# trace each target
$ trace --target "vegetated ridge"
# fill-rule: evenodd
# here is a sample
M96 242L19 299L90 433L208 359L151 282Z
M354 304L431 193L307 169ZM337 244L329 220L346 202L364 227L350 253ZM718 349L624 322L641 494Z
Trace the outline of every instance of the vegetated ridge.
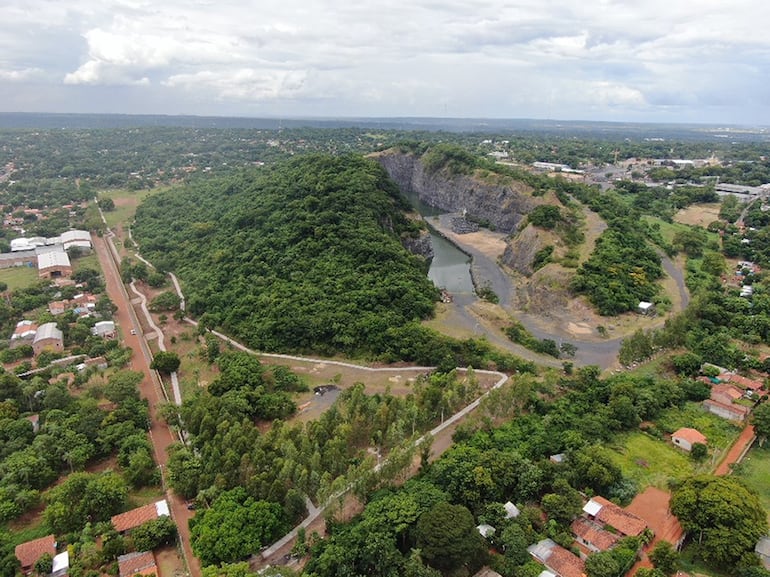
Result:
M426 260L405 250L401 240L420 236L422 223L407 218L408 204L377 163L358 157L312 155L241 175L158 194L148 199L138 210L134 233L144 252L159 268L178 272L188 296L188 310L208 326L220 326L254 348L269 351L314 351L322 353L383 354L387 332L432 315L438 291L426 276Z

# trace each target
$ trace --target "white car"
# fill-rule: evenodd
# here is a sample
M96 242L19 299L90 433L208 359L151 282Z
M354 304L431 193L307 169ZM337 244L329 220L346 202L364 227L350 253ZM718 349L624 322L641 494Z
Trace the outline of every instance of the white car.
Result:
M131 335L135 335L137 334L135 329L131 329L130 331Z

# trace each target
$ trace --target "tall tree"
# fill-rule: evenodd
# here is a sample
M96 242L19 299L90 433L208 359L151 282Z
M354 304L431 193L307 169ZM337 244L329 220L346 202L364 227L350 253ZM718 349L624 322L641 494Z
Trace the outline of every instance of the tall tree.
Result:
M692 535L701 545L704 557L707 561L723 567L734 567L744 554L751 552L759 538L766 534L768 530L767 518L756 493L744 485L735 477L718 477L707 475L700 475L686 480L674 493L671 500L671 510L679 519L684 529Z

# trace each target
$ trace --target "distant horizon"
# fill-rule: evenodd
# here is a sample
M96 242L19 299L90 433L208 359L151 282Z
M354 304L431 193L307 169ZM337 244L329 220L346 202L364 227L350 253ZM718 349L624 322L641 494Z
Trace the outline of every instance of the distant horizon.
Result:
M404 123L409 125L415 130L440 130L452 125L457 129L459 124L463 126L463 131L475 131L484 132L525 126L532 130L537 123L554 128L563 125L583 126L598 125L608 125L618 127L671 127L708 129L716 131L723 129L727 131L732 129L751 130L759 134L770 133L770 125L731 123L684 121L605 120L512 117L434 116L377 116L337 115L332 116L294 115L197 114L149 112L54 112L0 111L0 128L24 128L16 122L11 126L6 126L6 119L11 118L32 118L36 117L57 118L96 118L107 119L111 118L130 119L179 119L209 121L233 121L282 123L287 122L292 125L284 128L300 128L303 123L342 124L348 127L359 122L368 127L374 124ZM32 122L30 128L40 128ZM169 126L178 126L172 122Z

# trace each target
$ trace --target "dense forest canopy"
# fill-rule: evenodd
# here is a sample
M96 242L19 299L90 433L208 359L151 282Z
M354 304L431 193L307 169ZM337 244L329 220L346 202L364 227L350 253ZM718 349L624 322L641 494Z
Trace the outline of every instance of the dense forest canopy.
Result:
M313 155L264 169L152 196L138 211L134 233L144 253L162 269L177 271L183 282L191 313L200 316L207 326L221 326L256 349L353 353L378 353L386 331L431 316L438 292L426 276L426 261L403 248L400 238L419 235L421 224L405 217L409 205L376 162L353 156L335 157Z

